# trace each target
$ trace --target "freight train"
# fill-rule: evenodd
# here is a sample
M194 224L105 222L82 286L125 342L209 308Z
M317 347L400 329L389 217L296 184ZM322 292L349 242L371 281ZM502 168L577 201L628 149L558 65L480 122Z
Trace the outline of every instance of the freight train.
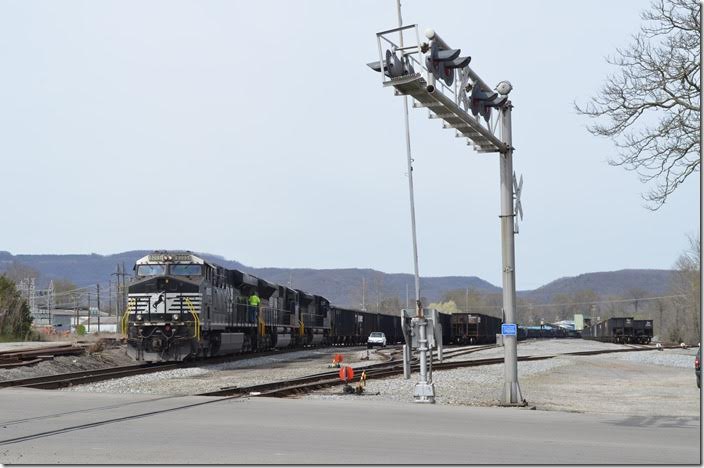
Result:
M637 320L632 317L614 317L586 327L582 331L582 338L607 342L649 344L653 336L653 321L648 319L642 320Z
M277 348L299 347L313 345L363 345L372 331L382 331L386 336L389 344L404 342L401 326L400 314L389 315L334 306L324 297L269 282L243 272L218 266L190 252L178 251L157 251L138 260L134 268L135 277L128 289L128 306L121 325L126 330L128 355L139 361L177 361L199 356L204 357ZM443 332L443 342L450 343L452 330L450 314L440 313L439 319ZM493 323L484 331L489 334L488 338L474 336L476 343L494 340L501 323ZM249 306L249 298L255 294L261 301L258 306Z

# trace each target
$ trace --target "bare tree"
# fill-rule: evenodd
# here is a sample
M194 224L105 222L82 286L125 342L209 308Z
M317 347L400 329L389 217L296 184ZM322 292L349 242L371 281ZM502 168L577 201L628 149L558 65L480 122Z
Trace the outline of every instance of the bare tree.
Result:
M657 210L688 176L699 170L700 136L700 3L693 0L657 0L641 16L644 21L640 32L633 36L633 42L627 49L617 49L616 56L607 58L607 62L619 68L615 74L608 76L599 94L582 107L575 104L577 112L595 119L596 123L587 128L591 134L612 138L619 151L618 157L610 160L610 164L638 172L641 182L655 186L643 195L649 209Z
M640 288L632 288L628 290L627 295L628 297L633 299L634 309L634 314L638 314L640 300L648 296L648 291L644 290Z
M27 278L39 278L39 272L29 266L13 260L12 262L6 270L4 274L6 277L16 283Z
M672 287L673 292L682 296L675 300L675 305L678 309L678 325L683 327L687 332L685 337L692 342L700 336L701 298L701 276L700 272L701 258L701 249L699 237L690 237L689 240L690 245L688 250L683 253L678 259L675 265L676 273L673 278ZM679 316L680 309L684 312L684 317Z

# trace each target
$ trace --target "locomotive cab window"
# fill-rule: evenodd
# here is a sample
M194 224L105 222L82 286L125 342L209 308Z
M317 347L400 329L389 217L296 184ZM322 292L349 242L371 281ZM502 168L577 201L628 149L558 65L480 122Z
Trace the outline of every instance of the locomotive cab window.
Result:
M155 264L148 265L139 265L137 269L137 276L148 276L165 275L166 271L165 265Z
M170 271L171 275L178 276L201 276L201 266L196 264L175 264L170 266Z

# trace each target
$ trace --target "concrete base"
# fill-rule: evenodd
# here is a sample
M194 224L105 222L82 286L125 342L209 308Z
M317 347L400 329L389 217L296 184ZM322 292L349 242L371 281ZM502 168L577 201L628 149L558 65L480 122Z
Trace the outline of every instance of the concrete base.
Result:
M435 403L435 389L433 383L420 382L415 385L414 390L414 401L417 403Z
M503 406L524 406L528 404L523 397L521 393L520 387L518 382L506 382L504 385L504 391L501 400Z

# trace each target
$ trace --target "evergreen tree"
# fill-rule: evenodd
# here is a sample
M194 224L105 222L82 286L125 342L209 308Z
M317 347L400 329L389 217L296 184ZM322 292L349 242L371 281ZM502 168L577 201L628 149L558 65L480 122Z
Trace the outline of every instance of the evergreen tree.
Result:
M25 339L29 336L31 329L32 319L28 304L20 295L14 282L3 276L0 276L0 335L11 338L20 339Z

